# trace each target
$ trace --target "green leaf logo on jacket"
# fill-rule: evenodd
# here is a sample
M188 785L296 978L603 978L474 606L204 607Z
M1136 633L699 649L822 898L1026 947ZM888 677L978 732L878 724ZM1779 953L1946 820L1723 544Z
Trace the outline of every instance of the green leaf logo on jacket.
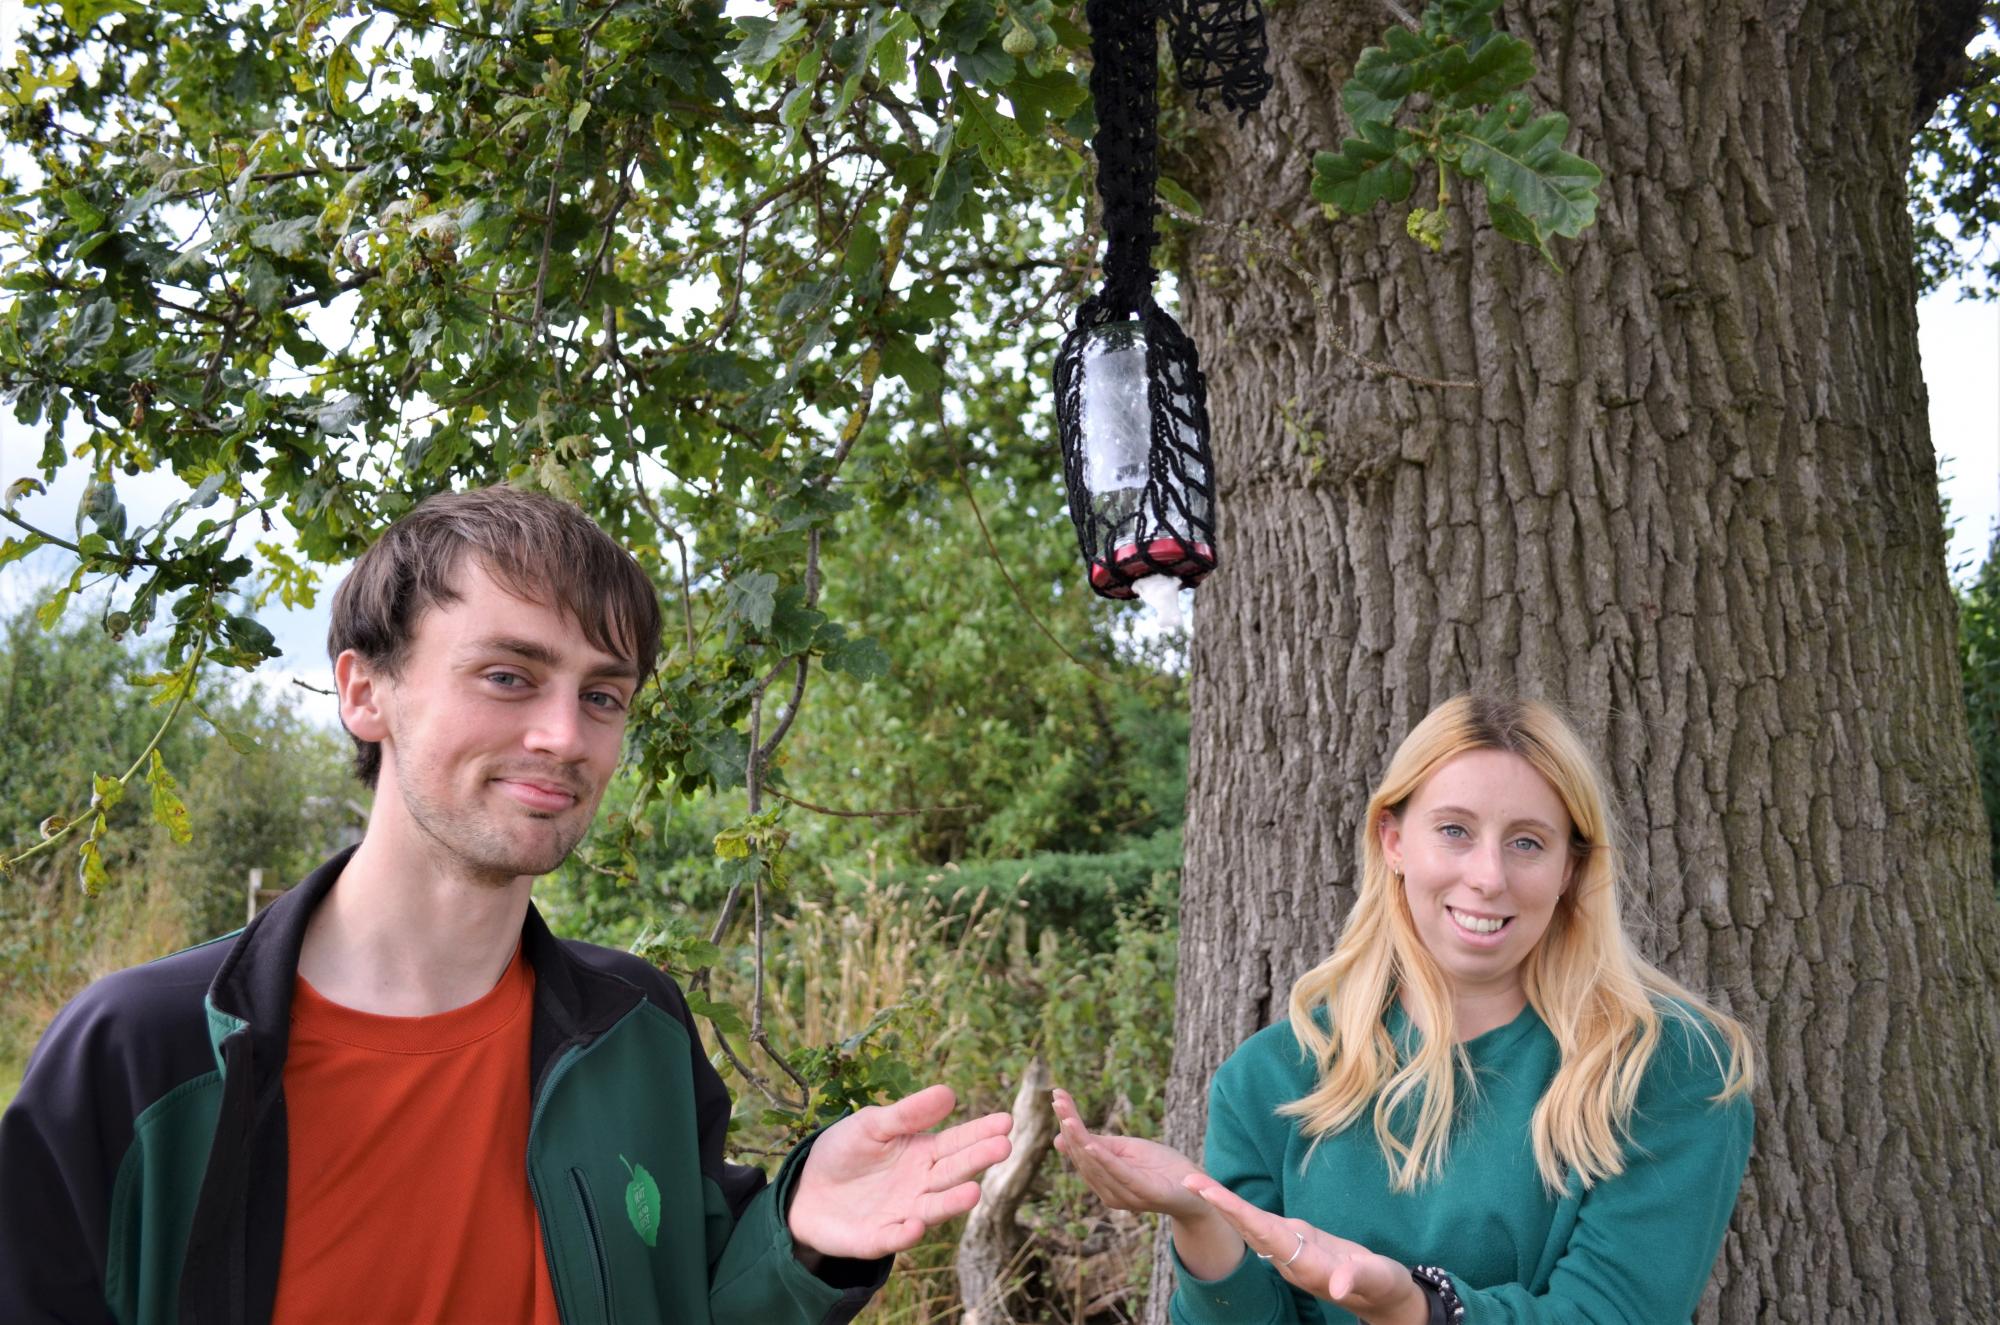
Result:
M660 1196L656 1181L641 1164L636 1167L621 1154L619 1158L632 1176L625 1191L625 1205L629 1220L641 1239L649 1248L656 1246L659 1226Z

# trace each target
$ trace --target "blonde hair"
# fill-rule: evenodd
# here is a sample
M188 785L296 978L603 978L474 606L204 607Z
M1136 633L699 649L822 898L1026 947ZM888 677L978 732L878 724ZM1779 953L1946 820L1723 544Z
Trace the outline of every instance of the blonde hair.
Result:
M1402 742L1368 804L1360 836L1361 889L1331 956L1294 983L1289 1008L1294 1036L1318 1065L1318 1085L1310 1094L1283 1107L1315 1141L1348 1128L1373 1104L1373 1128L1390 1170L1393 1190L1409 1190L1440 1171L1448 1150L1462 1065L1472 1075L1457 1036L1450 985L1418 934L1403 888L1390 871L1379 836L1384 817L1396 815L1441 764L1468 750L1499 749L1525 758L1560 797L1572 822L1572 874L1543 936L1523 964L1525 996L1557 1041L1560 1066L1532 1115L1532 1144L1540 1176L1552 1192L1577 1175L1584 1187L1621 1172L1631 1116L1645 1070L1660 1042L1663 1016L1680 1017L1713 1055L1725 1078L1718 1103L1751 1089L1753 1048L1745 1028L1642 958L1626 933L1621 914L1622 877L1606 791L1598 767L1571 726L1549 706L1535 702L1467 693L1435 708ZM1401 991L1424 1033L1411 1061L1403 1065L1382 1017Z

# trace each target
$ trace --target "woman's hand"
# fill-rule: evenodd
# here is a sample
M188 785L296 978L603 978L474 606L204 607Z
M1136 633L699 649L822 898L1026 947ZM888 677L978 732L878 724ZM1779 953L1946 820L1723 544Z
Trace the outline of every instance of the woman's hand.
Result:
M1091 1133L1083 1122L1070 1095L1059 1088L1051 1093L1060 1131L1054 1143L1100 1200L1110 1208L1200 1220L1211 1214L1205 1202L1184 1184L1189 1176L1204 1176L1196 1165L1179 1152L1163 1144L1139 1138Z
M1197 1172L1183 1179L1189 1190L1227 1221L1241 1236L1251 1251L1264 1256L1286 1281L1322 1300L1329 1300L1372 1325L1426 1325L1429 1302L1405 1266L1360 1245L1329 1234L1302 1220L1284 1218L1247 1203L1208 1176Z
M1111 1208L1170 1216L1172 1240L1184 1267L1196 1277L1207 1280L1222 1279L1240 1264L1244 1255L1243 1241L1234 1228L1187 1185L1195 1179L1211 1182L1191 1160L1169 1146L1138 1138L1093 1134L1085 1127L1070 1095L1059 1089L1052 1093L1060 1130L1055 1144L1101 1200Z

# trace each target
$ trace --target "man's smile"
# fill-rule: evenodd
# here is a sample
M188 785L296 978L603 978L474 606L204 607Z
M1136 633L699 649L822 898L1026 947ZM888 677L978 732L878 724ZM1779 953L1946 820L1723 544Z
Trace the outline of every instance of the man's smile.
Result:
M580 798L577 793L559 784L542 779L514 777L502 777L494 779L509 795L528 808L546 812L567 809L577 804Z

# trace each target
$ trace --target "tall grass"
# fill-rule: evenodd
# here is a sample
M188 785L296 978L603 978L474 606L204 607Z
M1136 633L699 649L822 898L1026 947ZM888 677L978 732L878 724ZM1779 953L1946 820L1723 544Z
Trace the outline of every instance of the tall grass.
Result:
M912 1087L942 1080L958 1093L958 1118L1009 1108L1028 1061L1041 1054L1090 1116L1143 1132L1157 1132L1171 1038L1174 933L1157 915L1110 915L1094 930L1108 947L1080 941L1073 931L1034 926L1031 906L984 891L947 893L930 880L885 880L871 870L849 872L825 896L801 898L771 926L765 1024L775 1044L849 1047L853 1054L880 1053L910 1065ZM1051 1152L1045 1156L1019 1221L1026 1235L1013 1264L1015 1316L1053 1325L1118 1325L1139 1318L1150 1262L1151 1222L1106 1212ZM965 1313L953 1266L961 1226L954 1221L899 1258L896 1273L859 1320L869 1325L945 1325ZM783 1149L781 1129L759 1123L756 1090L732 1076L739 1109L739 1143L754 1155ZM746 1005L751 995L749 970L739 965L717 974L716 993Z
M59 1009L92 981L123 968L161 957L188 945L187 911L170 886L159 882L108 887L97 899L84 897L59 876L38 881L23 879L13 885L22 889L8 915L7 961L0 968L0 1093L10 1100L36 1040Z

